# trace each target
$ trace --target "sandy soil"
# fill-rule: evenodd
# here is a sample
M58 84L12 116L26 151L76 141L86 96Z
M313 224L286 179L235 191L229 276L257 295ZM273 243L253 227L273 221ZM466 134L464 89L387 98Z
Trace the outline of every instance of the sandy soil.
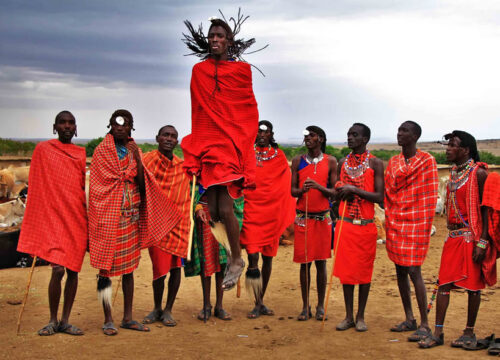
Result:
M445 346L422 351L414 344L406 341L407 333L391 333L387 329L404 318L396 284L393 264L387 257L384 245L378 245L372 288L365 315L370 331L359 334L352 329L344 332L335 331L335 325L344 317L344 309L339 281L335 277L328 310L329 318L323 332L319 321L298 322L296 318L301 307L298 273L300 266L292 262L293 246L281 247L274 264L274 270L265 303L276 312L275 316L249 320L245 316L253 304L243 289L241 298L237 299L235 290L225 294L225 309L232 313L234 320L227 322L210 319L205 325L195 318L203 303L199 278L183 278L174 311L178 326L170 329L154 323L150 334L124 330L114 337L105 337L101 331L103 316L96 297L96 271L90 267L87 255L80 277L80 284L71 319L72 323L81 327L87 333L82 337L74 337L60 333L50 337L40 337L36 333L49 319L47 287L50 276L50 267L39 267L35 270L30 295L23 318L20 337L15 335L16 323L20 305L10 305L7 301L22 300L29 269L14 269L0 270L0 320L3 330L0 335L4 359L62 359L131 358L208 359L236 357L242 359L262 359L272 357L276 359L307 358L323 359L340 358L413 359L430 356L443 359L452 359L466 355L471 359L484 358L486 351L467 352L449 347L450 341L459 336L465 324L467 294L453 291L445 328ZM476 333L481 338L493 332L500 334L500 298L498 285L483 292ZM151 283L152 275L149 257L146 251L135 277L136 287L134 315L139 320L151 310L153 304ZM435 222L438 232L432 237L429 256L422 268L429 290L438 270L442 244L446 232L444 218L437 217ZM114 311L117 324L122 314L121 290ZM316 303L315 288L313 287L311 304ZM433 308L430 318L433 325L435 313Z

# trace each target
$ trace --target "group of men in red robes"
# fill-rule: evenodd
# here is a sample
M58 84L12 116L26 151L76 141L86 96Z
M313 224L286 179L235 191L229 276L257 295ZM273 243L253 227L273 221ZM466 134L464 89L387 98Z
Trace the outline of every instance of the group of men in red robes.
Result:
M231 58L228 49L234 45L232 30L223 20L211 20L208 36L209 58L194 66L191 83L192 113L192 133L183 139L184 161L172 154L179 135L173 126L163 126L157 135L158 150L143 156L131 136L134 122L132 114L126 110L115 110L109 121L110 131L95 151L91 165L88 213L88 231L85 198L85 152L70 142L76 132L75 118L68 110L58 114L53 126L60 139L40 143L34 152L30 180L30 194L18 250L42 257L52 264L52 277L49 286L50 323L38 332L42 336L59 332L80 336L83 332L68 321L76 291L79 271L88 245L91 265L98 270L98 294L104 310L103 334L117 335L111 311L111 276L122 276L124 311L121 328L149 332L149 327L132 319L134 284L133 273L139 263L141 249L148 248L153 265L154 310L142 321L147 324L160 321L167 326L175 326L172 309L180 283L181 258L187 257L189 248L190 187L199 184L205 191L208 214L198 213L202 222L225 233L228 239L226 271L220 289L229 290L236 285L245 265L241 255L241 246L248 252L247 284L253 291L255 306L248 314L248 319L275 313L263 303L281 233L295 218L294 262L300 263L300 278L303 306L297 320L308 320L312 315L309 297L311 263L316 264L318 300L315 315L316 320L326 319L324 306L327 277L326 263L333 246L335 259L333 273L343 284L346 317L335 327L341 331L351 328L361 332L368 330L364 314L370 288L376 249L375 203L385 203L388 256L394 262L406 319L391 331L415 331L409 338L425 348L443 344L443 324L451 287L464 287L469 293L467 328L452 346L473 346L476 342L473 330L480 302L480 289L496 281L495 262L498 250L499 203L496 177L488 181L485 167L479 160L475 140L470 134L458 130L448 135L447 159L456 165L451 171L447 202L449 236L443 249L437 300L436 328L433 334L428 326L425 286L422 279L421 266L427 254L431 225L437 198L437 172L435 159L415 146L422 130L416 122L406 121L398 128L398 142L403 152L390 160L384 177L383 163L366 149L372 132L365 124L355 123L347 132L347 142L351 152L339 161L326 153L326 133L318 126L308 126L303 133L307 153L293 158L290 172L286 158L275 142L272 123L265 121L258 122L257 104L253 95L250 65ZM409 278L415 287L421 320L419 327L412 313ZM57 315L64 269L68 273L61 321ZM235 212L235 201L245 194L242 230ZM333 234L331 208L334 200L339 201L339 216ZM166 307L162 309L164 282L170 272ZM54 215L40 223L42 204L45 213L48 205ZM358 311L354 317L354 286L359 285ZM227 321L230 317L219 305L217 317ZM201 319L208 316L205 303ZM262 271L259 267L259 253L262 257Z

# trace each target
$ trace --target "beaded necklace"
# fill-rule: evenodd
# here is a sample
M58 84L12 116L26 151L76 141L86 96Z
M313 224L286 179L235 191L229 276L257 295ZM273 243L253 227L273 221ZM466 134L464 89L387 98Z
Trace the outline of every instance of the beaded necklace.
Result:
M449 190L454 192L466 183L472 170L474 167L474 161L471 157L466 163L457 166L453 166L450 173L449 184Z
M353 154L352 152L348 154L344 163L344 168L346 173L353 179L363 175L365 171L369 168L369 163L370 153L368 150L361 154Z
M263 167L263 161L267 161L272 159L276 157L279 153L274 148L269 145L269 147L264 151L259 151L256 146L254 144L254 148L257 164L258 167ZM273 150L273 151L269 156L269 151Z
M450 175L448 187L449 191L448 214L452 204L455 214L456 218L458 214L458 217L464 226L468 227L469 225L462 215L457 205L456 191L464 185L469 179L471 172L474 168L475 164L473 159L469 159L466 163L457 166L453 166L451 170Z
M314 164L314 174L316 174L317 166L318 163L323 160L323 156L324 157L322 152L321 151L318 157L311 158L308 153L305 155L305 159L308 164Z

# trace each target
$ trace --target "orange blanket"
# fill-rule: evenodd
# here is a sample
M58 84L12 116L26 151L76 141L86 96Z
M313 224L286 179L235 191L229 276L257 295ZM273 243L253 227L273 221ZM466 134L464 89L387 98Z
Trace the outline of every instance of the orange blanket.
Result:
M36 147L32 157L29 178L29 193L18 246L18 251L35 255L51 263L63 266L73 271L80 272L87 245L87 218L85 192L86 157L84 148L71 144L64 144L55 139L39 143Z

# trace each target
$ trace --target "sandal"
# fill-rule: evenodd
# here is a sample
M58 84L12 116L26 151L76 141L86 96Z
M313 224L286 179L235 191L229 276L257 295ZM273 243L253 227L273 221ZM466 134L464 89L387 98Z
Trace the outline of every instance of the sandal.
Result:
M113 322L106 322L102 327L103 333L108 336L113 336L118 334L118 331Z
M411 342L417 342L433 334L430 328L420 328L418 329L408 337L408 341Z
M493 338L490 342L490 344L488 348L488 354L491 355L500 355L500 338L496 338L496 340L493 336Z
M425 349L443 345L444 343L444 333L441 333L439 337L437 337L433 335L428 336L424 338L418 342L419 347Z
M481 339L477 340L475 344L465 344L461 347L466 350L472 350L472 351L476 350L480 350L487 349L494 340L495 339L494 334L491 334L491 335L483 339Z
M38 331L38 334L41 336L48 336L53 335L58 332L58 325L54 323L51 322Z
M231 315L221 308L220 309L216 308L214 310L214 316L221 320L227 321L232 319Z
M258 318L261 314L261 312L259 308L258 307L254 307L254 309L247 314L247 318L250 319L254 319Z
M261 305L260 310L260 315L270 316L274 316L275 314L273 310L268 308L264 305Z
M358 321L360 320L357 320L355 326L355 330L359 332L365 332L369 329L364 321L365 320Z
M355 322L351 320L351 321L344 319L336 326L336 330L339 331L344 331L356 326Z
M414 319L410 321L408 320L406 320L390 328L390 331L395 332L400 332L413 331L417 330L417 323L416 319Z
M173 315L169 312L163 312L161 319L163 325L169 327L173 327L177 325L177 323L172 316Z
M317 306L315 316L316 320L321 321L323 321L323 316L325 319L326 322L328 320L328 316L325 316L325 313L324 308L320 308L319 310Z
M237 284L240 277L245 267L245 262L242 258L241 260L240 258L241 262L239 266L236 270L235 272L231 271L232 264L227 266L226 267L225 275L223 280L222 287L224 291L228 291L233 289Z
M305 309L303 309L301 313L298 315L297 320L300 321L305 321L309 320L312 316L311 308L309 306L309 311L308 311Z
M158 321L161 321L162 311L158 309L156 309L152 311L143 319L142 323L145 324L152 324Z
M58 326L57 332L63 333L71 335L78 336L84 335L84 332L80 329L79 328L68 323L64 324L61 324L61 322Z
M120 326L122 328L132 330L145 332L149 332L150 330L149 328L138 322L134 320L132 320L128 322L122 322Z
M475 345L477 342L475 334L472 334L472 336L468 335L462 335L458 338L455 340L451 342L451 347L457 348L461 348L465 345L470 346Z
M199 312L197 318L202 321L208 320L211 316L212 306L204 308Z

